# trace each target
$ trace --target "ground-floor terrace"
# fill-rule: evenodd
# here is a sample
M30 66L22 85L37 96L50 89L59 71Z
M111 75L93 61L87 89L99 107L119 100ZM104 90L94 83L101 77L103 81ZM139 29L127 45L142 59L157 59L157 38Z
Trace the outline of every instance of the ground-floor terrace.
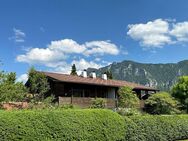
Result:
M56 97L60 105L68 104L72 104L77 106L86 108L87 107L91 106L93 100L97 98L103 98L106 102L106 107L108 108L112 108L117 107L118 103L118 91L119 87L106 86L96 85L81 84L73 83L60 82L56 82L51 86L52 88L53 93ZM147 99L150 95L156 93L156 90L152 90L137 88L133 88L133 90L137 95L140 100L140 105L137 106L139 107L143 107L143 100Z

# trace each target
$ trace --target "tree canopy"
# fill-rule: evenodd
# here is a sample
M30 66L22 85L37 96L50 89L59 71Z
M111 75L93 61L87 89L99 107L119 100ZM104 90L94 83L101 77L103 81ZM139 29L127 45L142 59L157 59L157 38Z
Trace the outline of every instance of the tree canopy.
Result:
M178 109L178 101L175 100L169 93L165 92L160 92L155 94L154 94L148 98L145 102L145 108L146 112L150 113L151 114L171 114L179 112Z
M132 88L125 86L123 87L122 87L118 90L119 100L119 104L118 102L119 107L126 108L137 108L139 104L139 100L137 96L132 90Z
M0 102L18 101L23 101L25 98L27 91L26 87L20 82L16 82L16 73L11 72L11 73L0 72Z
M50 90L50 87L48 81L46 77L43 73L37 71L32 67L29 71L28 76L28 80L27 84L26 84L28 88L30 93L32 94L35 99L36 100L40 101L44 99L45 98L45 94Z
M183 108L187 109L187 113L188 111L188 76L183 76L179 78L177 83L176 83L172 89L172 96L176 98L182 103L183 107Z

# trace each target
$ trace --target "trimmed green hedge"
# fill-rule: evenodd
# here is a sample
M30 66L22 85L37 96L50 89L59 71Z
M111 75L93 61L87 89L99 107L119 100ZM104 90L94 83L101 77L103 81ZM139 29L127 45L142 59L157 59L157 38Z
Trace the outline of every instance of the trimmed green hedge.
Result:
M31 141L49 141L53 140L58 141L112 141L124 140L124 119L119 115L111 111L107 110L52 110L54 111L46 110L42 110L40 111L10 111L12 112L2 111L0 113L0 141L14 141L18 140Z
M188 139L188 115L164 115L158 116L160 115L156 116L134 116L127 118L126 116L125 121L126 129L125 133L127 134L125 136L125 140L132 141L173 141L183 139Z
M15 141L19 140L30 141L124 141L166 141L186 139L188 138L188 115L151 116L137 116L123 117L109 110L87 109L89 110L77 110L70 109L66 110L53 110L11 111L0 111L0 141Z

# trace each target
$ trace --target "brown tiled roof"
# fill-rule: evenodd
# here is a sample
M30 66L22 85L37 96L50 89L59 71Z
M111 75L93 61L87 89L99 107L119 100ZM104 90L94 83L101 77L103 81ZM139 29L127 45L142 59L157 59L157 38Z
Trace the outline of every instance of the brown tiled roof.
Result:
M145 86L138 84L125 81L115 80L110 80L112 79L105 80L101 78L89 78L91 77L83 78L85 77L71 75L58 73L45 72L41 72L43 73L48 77L49 77L57 81L73 83L85 84L96 85L106 86L117 87L128 86L133 88L134 89L152 90L157 90L157 89L150 87Z

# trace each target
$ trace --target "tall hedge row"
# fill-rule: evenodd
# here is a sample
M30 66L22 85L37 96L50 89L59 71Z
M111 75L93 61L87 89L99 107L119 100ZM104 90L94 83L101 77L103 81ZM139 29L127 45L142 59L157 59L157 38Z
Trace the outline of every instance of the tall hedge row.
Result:
M58 141L83 141L81 140L88 141L116 141L124 139L124 121L122 117L117 114L115 114L111 111L107 110L62 110L46 111L43 110L39 111L10 111L12 112L2 111L0 113L0 141L15 141L19 140L30 141L49 141L53 140Z
M181 115L159 116L137 116L123 117L111 111L107 110L43 110L39 110L37 111L0 111L0 141L15 141L19 140L28 141L167 141L184 139L188 139L188 115Z
M170 115L168 116L162 115L158 116L137 116L126 118L125 119L125 126L126 124L125 133L125 140L130 141L174 141L182 139L188 139L188 115Z

